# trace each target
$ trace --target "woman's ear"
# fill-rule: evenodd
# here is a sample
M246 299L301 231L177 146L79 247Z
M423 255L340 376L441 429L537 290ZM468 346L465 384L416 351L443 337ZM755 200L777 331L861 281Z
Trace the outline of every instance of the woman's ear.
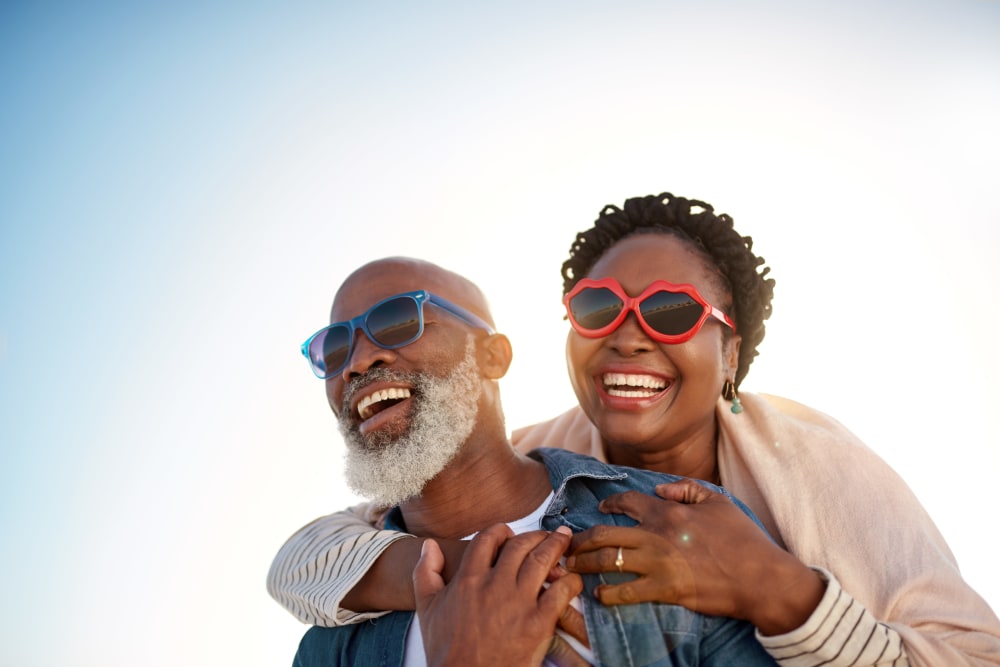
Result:
M742 339L739 334L733 334L730 338L723 352L724 357L723 361L726 364L730 371L729 377L734 379L739 365L739 355Z
M512 349L509 339L503 334L496 333L482 339L478 344L480 369L486 378L493 380L498 380L504 376L508 370L512 360Z

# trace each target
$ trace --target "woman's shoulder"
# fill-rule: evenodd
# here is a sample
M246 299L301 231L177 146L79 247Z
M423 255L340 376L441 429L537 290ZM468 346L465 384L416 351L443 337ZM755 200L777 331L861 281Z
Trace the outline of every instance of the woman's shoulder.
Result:
M849 448L869 449L858 437L839 421L825 412L788 398L770 394L742 392L740 396L745 410L741 414L733 414L727 410L719 410L722 431L740 435L740 440L781 448L783 445L801 453L802 448L818 448L822 450Z
M793 400L778 396L745 392L740 394L745 411L735 415L721 405L717 412L720 426L719 448L720 464L730 475L749 472L759 485L765 485L764 479L771 477L776 481L801 477L800 481L815 486L820 479L836 479L842 484L852 484L861 480L886 482L898 476L887 463L870 447L840 422L826 413Z
M786 397L763 393L740 393L745 405L749 401L757 410L773 415L777 415L791 423L803 426L812 426L850 433L847 428L833 417L822 411Z
M586 415L578 405L551 419L514 430L511 435L512 444L520 451L525 452L541 447L549 447L569 450L594 456L600 460L604 460L600 453L594 451L596 436L596 431Z
M837 420L823 412L789 399L772 395L741 393L744 411L738 415L720 410L719 454L723 477L737 480L740 487L749 486L773 502L789 488L796 488L799 501L811 495L826 502L832 493L842 498L846 495L881 502L894 498L891 504L913 502L912 493L904 481L881 456Z

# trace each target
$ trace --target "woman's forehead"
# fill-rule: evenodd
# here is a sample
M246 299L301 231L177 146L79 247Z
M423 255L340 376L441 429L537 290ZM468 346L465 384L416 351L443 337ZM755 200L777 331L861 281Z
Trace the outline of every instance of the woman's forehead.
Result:
M719 307L726 307L733 301L725 278L709 257L689 241L669 233L643 233L625 237L609 248L593 266L586 277L594 279L609 277L615 278L629 295L637 296L655 281L662 280L676 284L692 284L706 300Z
M667 233L631 235L616 243L601 256L588 273L587 278L615 277L624 287L626 282L640 284L644 287L655 280L665 280L676 283L695 283L700 280L706 280L717 271L704 254L700 252L689 242Z

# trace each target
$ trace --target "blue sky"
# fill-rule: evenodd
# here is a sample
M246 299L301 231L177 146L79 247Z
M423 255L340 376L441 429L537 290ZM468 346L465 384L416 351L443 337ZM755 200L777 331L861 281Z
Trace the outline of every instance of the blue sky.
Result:
M515 349L515 364L503 385L509 425L517 426L550 417L574 403L565 374L558 269L576 232L588 227L603 205L662 190L707 200L730 215L772 267L777 283L775 314L745 388L789 396L830 413L858 433L905 477L947 537L966 575L996 609L1000 602L995 540L980 516L997 505L986 481L1000 474L994 401L1000 365L993 340L1000 318L1000 213L995 184L1000 168L1000 2L740 3L598 2L507 3L496 6L312 3L5 3L0 10L0 503L4 582L2 663L24 665L288 664L303 628L266 596L263 578L273 553L295 527L353 501L340 476L342 447L321 388L298 353L298 343L324 323L334 289L351 268L390 253L421 256L467 274L482 285Z

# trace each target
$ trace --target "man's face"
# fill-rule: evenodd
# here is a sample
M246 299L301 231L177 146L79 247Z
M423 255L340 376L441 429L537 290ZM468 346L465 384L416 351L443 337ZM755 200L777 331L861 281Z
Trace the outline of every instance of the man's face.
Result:
M474 340L469 327L433 305L424 305L424 333L418 340L402 348L388 351L374 344L362 331L356 332L350 359L342 372L326 381L327 394L347 446L347 480L355 491L375 501L392 505L420 493L424 485L447 465L468 438L475 424L481 387ZM368 266L351 276L338 293L331 314L331 321L349 320L383 299L416 289L425 289L450 298L447 277L427 268L389 261Z
M409 385L412 392L410 417L403 431L377 430L362 433L354 420L340 419L339 424L347 448L346 473L348 483L355 492L380 504L393 505L420 494L426 484L445 468L459 452L471 433L476 421L481 388L473 338L469 335L464 357L448 376L438 377L431 374L399 370L382 366L355 378L348 389L347 403L351 402L352 395L369 393L371 386L387 382Z

